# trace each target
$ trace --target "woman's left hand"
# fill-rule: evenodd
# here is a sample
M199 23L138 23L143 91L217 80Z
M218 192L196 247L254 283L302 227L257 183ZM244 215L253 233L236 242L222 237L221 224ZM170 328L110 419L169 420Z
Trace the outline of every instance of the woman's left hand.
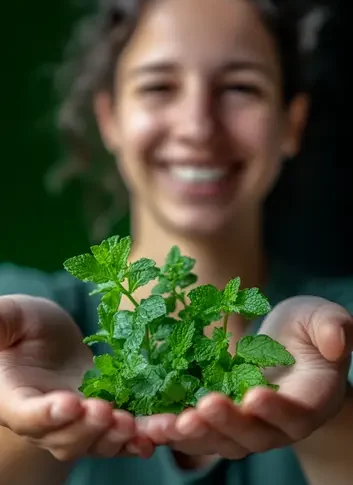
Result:
M345 398L350 360L353 349L353 320L346 310L338 305L317 297L296 297L287 300L275 307L265 320L259 332L268 335L283 344L296 360L295 365L284 370L272 369L265 375L271 382L280 385L278 392L263 388L258 388L248 391L241 405L236 405L228 398L219 394L211 394L200 400L196 408L186 410L177 417L172 415L158 415L143 419L140 424L145 433L157 444L169 444L173 449L189 455L205 455L214 454L231 459L240 459L252 453L261 452L295 443L307 437L333 417L340 411Z

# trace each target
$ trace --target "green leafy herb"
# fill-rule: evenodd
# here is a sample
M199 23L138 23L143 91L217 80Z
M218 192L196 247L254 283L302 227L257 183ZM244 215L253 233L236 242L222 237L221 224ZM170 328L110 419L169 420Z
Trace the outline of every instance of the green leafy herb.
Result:
M237 342L235 356L230 355L229 346L231 335L228 331L228 319L234 312L250 320L265 315L271 310L269 302L258 288L241 289L241 278L232 279L222 291L211 285L203 285L187 290L190 286L195 286L198 277L193 273L196 260L182 255L178 247L173 247L166 258L164 266L158 268L155 262L146 258L130 263L131 238L114 236L91 248L91 253L73 257L64 263L65 269L73 276L85 282L95 283L95 289L89 294L102 296L97 310L98 316L98 329L96 333L83 339L87 345L106 343L112 352L94 357L94 368L86 373L79 389L86 397L97 397L111 402L117 408L126 410L135 415L147 415L164 412L179 413L187 407L196 405L197 401L210 392L222 392L239 404L250 387L264 386L275 390L279 387L267 381L263 373L264 368L280 365L289 366L295 363L294 358L282 345L265 335L247 336ZM135 297L136 290L154 281L150 296L138 302ZM204 329L212 322L221 322L214 328L211 339L204 334ZM123 299L130 301L131 310L120 309Z

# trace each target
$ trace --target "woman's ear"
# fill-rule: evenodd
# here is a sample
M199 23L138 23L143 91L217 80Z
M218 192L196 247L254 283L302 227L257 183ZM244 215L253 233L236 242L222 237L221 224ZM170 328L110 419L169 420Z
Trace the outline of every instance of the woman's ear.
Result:
M300 150L303 136L307 124L309 113L310 103L309 96L305 94L298 94L291 102L288 108L287 121L287 129L285 133L284 140L282 148L283 156L287 158L291 158L297 155Z
M93 108L101 138L106 148L110 153L115 154L117 153L119 146L119 138L114 112L114 102L111 95L105 91L95 94L93 101Z

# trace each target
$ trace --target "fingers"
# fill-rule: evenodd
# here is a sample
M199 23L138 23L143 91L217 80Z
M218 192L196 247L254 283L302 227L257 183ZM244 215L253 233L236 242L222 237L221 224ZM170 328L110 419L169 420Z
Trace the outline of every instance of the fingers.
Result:
M76 420L68 425L47 433L39 439L31 439L32 443L50 451L54 457L61 461L67 461L76 459L85 455L93 443L106 431L110 428L113 422L112 410L108 403L94 399L87 399L83 405L83 414Z
M198 411L200 416L216 430L224 436L236 443L244 449L253 453L258 452L263 452L278 446L283 446L289 442L288 437L281 431L272 426L271 423L267 423L253 416L244 412L243 407L234 405L231 400L224 396L215 394L206 397L201 400L198 405Z
M173 448L179 451L192 455L201 455L218 454L227 459L239 459L243 458L249 454L249 450L237 441L231 439L225 434L210 423L205 420L197 408L185 412L179 417L176 423L176 429L183 438L173 442Z
M348 356L353 350L353 318L344 308L336 304L330 302L326 302L318 307L311 317L307 326L307 330L312 342L318 349L325 359L331 362L334 362Z
M180 416L170 415L158 415L138 420L138 428L145 433L152 439L154 443L161 445L170 445L175 450L190 456L195 456L217 454L229 459L239 459L249 454L249 451L219 433L204 421L195 409L186 409Z
M51 431L53 431L59 427L74 421L83 413L82 401L79 396L67 391L62 391L54 392L43 395L37 390L30 388L19 388L11 394L11 400L4 400L1 404L1 413L3 425L9 428L17 434L23 436L38 438Z
M299 405L276 393L266 389L254 389L245 396L243 404L244 411L253 415L262 420L275 430L278 436L287 436L288 442L296 442L305 438L311 434L319 425L318 421L320 413L314 411Z

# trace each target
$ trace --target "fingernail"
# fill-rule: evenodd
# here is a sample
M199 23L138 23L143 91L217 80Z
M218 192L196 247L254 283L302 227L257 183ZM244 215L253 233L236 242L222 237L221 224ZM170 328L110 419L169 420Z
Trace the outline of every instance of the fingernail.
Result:
M74 419L76 417L71 414L68 414L67 409L66 411L60 406L54 404L51 409L50 414L51 419L56 423L58 424L62 424L67 423Z
M139 455L141 451L139 449L136 445L132 444L128 444L126 447L127 452L133 454L137 454Z

